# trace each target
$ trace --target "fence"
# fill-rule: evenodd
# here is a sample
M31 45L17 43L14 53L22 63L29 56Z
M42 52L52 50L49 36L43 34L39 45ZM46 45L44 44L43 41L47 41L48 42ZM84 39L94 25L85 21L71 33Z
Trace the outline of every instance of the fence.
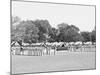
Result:
M50 55L55 55L55 49L49 48L51 47L46 48L42 47L35 47L37 48L33 47L24 47L23 50L20 50L20 47L12 47L12 51L11 51L13 55L24 55L33 56L37 56Z
M96 47L97 46L93 45L88 46L90 45L86 46L88 45L85 45L81 46L72 46L62 47L56 48L46 47L48 48L42 47L30 47L26 46L28 47L23 47L23 48L21 51L19 46L12 47L12 51L11 51L13 55L21 55L34 56L39 56L52 55L56 55L56 52L64 51L67 52L94 52L96 48Z

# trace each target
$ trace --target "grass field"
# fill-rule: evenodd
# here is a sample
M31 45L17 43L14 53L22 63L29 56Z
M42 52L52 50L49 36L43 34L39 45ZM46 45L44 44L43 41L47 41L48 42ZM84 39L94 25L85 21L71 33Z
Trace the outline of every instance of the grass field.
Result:
M95 52L65 52L67 53L63 52L61 52L61 51L56 54L58 55L54 55L48 56L50 55L46 56L24 56L12 55L12 74L23 73L32 73L41 72L56 71L63 71L67 70L65 71L72 70L80 70L84 69L82 70L87 69L95 69Z

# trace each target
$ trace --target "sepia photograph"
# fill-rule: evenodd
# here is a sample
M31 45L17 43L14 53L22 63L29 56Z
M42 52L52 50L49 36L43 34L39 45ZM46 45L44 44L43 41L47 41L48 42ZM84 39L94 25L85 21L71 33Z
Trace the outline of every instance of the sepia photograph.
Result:
M52 72L60 72L88 70L95 70L96 68L96 6L94 5L76 4L58 3L48 2L44 2L17 0L12 0L11 3L11 9L10 7L11 13L11 17L10 15L11 21L11 29L10 55L10 63L11 74L28 74Z

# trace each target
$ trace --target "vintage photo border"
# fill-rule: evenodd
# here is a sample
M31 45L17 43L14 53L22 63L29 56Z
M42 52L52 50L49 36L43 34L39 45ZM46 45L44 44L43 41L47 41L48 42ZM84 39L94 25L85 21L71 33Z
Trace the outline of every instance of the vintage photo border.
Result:
M88 6L93 7L95 8L95 28L96 26L96 5L92 5L82 4L77 4L67 3L63 3L49 2L35 1L21 0L10 0L10 44L11 42L11 31L12 17L12 1L24 2L28 2L39 3L54 4L65 5L70 5L83 6L87 6L90 7ZM10 75L14 75L27 74L33 74L46 73L60 72L65 72L74 71L78 71L91 70L96 70L96 52L98 51L95 51L95 69L85 69L71 70L65 70L57 71L53 71L39 72L34 72L26 73L22 73L12 74L12 62L11 49L11 45L10 48Z

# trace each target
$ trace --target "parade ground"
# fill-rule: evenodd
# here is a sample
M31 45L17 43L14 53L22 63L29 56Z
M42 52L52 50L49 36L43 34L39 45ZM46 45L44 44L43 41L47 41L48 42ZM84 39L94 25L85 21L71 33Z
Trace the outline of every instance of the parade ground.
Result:
M52 55L40 56L27 56L15 55L11 55L11 65L12 63L11 70L12 74L26 73L30 73L45 72L60 71L67 71L80 70L84 70L95 69L96 67L95 56L95 52L71 52L60 51L56 52L56 55Z

